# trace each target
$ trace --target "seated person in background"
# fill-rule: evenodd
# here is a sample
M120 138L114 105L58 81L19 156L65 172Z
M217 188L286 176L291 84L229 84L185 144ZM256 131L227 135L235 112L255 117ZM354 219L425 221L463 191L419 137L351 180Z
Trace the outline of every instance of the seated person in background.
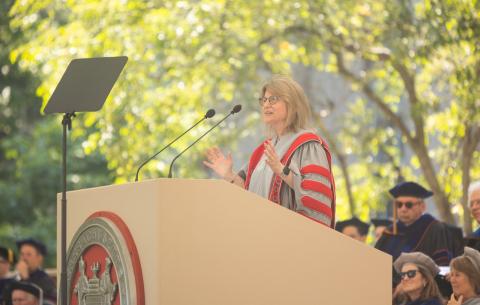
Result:
M446 305L480 305L480 254L477 250L467 247L465 247L463 255L453 259L450 264L450 274L449 276L453 291L450 299Z
M414 182L403 182L398 184L388 191L394 198L394 219L393 226L386 229L374 247L393 256L393 260L397 259L402 252L421 252L431 257L439 266L447 266L453 256L453 246L451 243L451 233L447 226L433 217L432 215L425 213L426 207L425 199L433 195L433 193L422 186ZM395 221L395 215L398 215L398 221Z
M32 283L14 281L10 283L5 292L5 305L43 305L43 293L40 287Z
M474 182L470 184L468 191L468 201L471 213L473 217L477 222L479 225L480 223L480 180ZM480 228L479 226L472 234L472 236L479 238L480 238Z
M375 241L379 241L378 240L386 229L390 226L392 225L392 221L388 219L374 218L375 219L371 219L371 223L372 223L375 229L374 228Z
M3 304L3 292L5 288L8 284L14 280L13 276L10 272L13 265L15 261L13 250L8 248L2 247L0 247L0 304Z
M414 252L410 253L403 253L398 257L394 263L394 267L401 277L401 281L394 293L394 304L411 305L440 305L444 304L438 287L434 279L439 272L439 268L430 257L420 252Z
M366 223L355 217L352 218L347 220L337 222L335 226L336 230L346 235L365 244L370 224Z
M19 261L17 264L16 269L21 281L29 282L35 284L43 290L45 300L56 301L56 288L54 282L42 268L44 258L47 254L47 249L44 244L34 239L29 238L23 240L17 241L17 246L19 250Z
M480 224L480 180L471 183L468 189L468 202L470 210L472 217L476 220L477 224ZM480 227L478 227L472 234L468 235L465 239L465 245L476 249L480 251Z

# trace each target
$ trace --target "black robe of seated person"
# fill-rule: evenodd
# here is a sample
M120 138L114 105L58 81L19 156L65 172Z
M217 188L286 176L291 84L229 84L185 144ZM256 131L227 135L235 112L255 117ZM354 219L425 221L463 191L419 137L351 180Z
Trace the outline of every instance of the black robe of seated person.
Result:
M43 295L46 300L55 301L56 301L57 297L56 292L56 287L55 283L51 277L44 271L40 269L38 269L31 273L30 272L29 278L24 281L29 282L38 285L43 291Z
M402 252L410 253L411 252L421 252L431 257L438 266L448 266L450 261L454 255L452 248L452 233L445 224L439 221L429 214L424 214L416 221L412 225L407 226L400 221L397 221L397 235L393 234L392 226L386 229L374 247L393 256L393 262L399 257Z

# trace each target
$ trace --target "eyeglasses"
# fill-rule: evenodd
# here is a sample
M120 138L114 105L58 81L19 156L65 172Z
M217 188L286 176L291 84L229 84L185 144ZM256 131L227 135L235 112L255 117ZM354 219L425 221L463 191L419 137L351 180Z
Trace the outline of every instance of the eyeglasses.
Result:
M420 203L422 201L409 201L405 202L399 201L394 201L395 204L398 209L402 208L402 207L404 204L407 209L411 209L414 206Z
M269 105L273 105L275 104L281 99L280 96L277 96L273 95L268 97L262 97L258 99L260 106L262 106L262 108L267 101L268 101Z
M400 272L399 274L402 280L406 278L407 276L410 279L414 278L416 276L417 270L409 270L405 272Z

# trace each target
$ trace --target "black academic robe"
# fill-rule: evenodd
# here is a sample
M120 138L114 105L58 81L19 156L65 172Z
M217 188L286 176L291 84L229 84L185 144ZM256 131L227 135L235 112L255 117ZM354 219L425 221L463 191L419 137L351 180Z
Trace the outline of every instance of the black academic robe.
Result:
M386 229L374 247L393 256L393 262L399 257L402 252L421 252L431 257L438 266L448 266L450 261L453 257L451 232L445 224L437 220L429 214L424 214L416 221L412 225L407 226L400 221L397 221L397 235L392 234L392 226Z
M476 249L476 250L480 251L480 227L473 232L471 234L464 238L464 242L465 246Z
M13 278L3 278L1 279L0 280L0 304L3 304L4 299L5 295L6 289L14 280Z
M56 294L56 287L55 283L51 277L44 271L40 269L37 269L37 270L31 273L30 273L29 277L30 278L25 281L38 285L41 289L42 288L44 296L45 299L51 301L55 301L57 297Z

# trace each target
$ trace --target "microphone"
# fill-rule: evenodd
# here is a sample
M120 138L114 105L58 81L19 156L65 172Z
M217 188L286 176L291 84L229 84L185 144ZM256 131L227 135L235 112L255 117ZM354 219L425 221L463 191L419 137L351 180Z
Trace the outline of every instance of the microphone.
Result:
M238 104L239 105L235 105L228 115L218 122L200 137L185 149L176 156L172 161L170 165L169 170L168 178L172 178L172 168L174 163L183 153L194 145L215 128L221 123L225 120L232 115L241 111L242 106Z
M205 119L213 117L215 114L215 110L213 109L209 109L206 113L202 119L197 122L176 138L151 157L142 163L137 170L135 180L136 183L138 180L139 173L141 169L141 168L154 158L160 153L170 146L179 139L196 126L205 120Z

